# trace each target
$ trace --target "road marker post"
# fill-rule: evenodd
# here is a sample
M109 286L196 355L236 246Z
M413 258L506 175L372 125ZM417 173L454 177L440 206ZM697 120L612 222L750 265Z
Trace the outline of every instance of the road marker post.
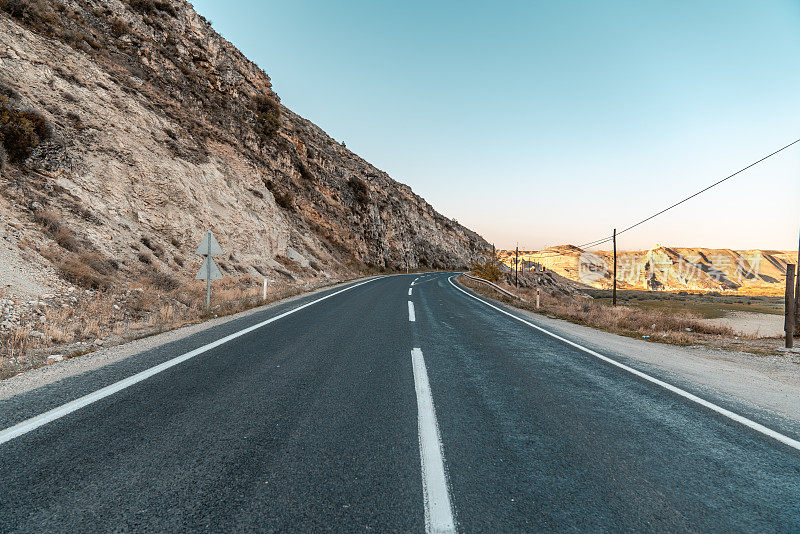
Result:
M540 307L540 290L541 289L537 288L536 293L536 309L539 309Z
M212 255L219 255L223 254L222 249L210 230L209 229L197 249L195 254L204 256L205 258L195 279L206 280L206 287L207 291L206 298L206 308L210 310L211 288L211 279L222 279L223 275L213 260Z
M789 349L793 348L793 341L795 321L795 300L794 296L795 276L795 265L791 264L787 264L786 271L785 311L785 347Z
M795 317L794 324L794 336L800 336L800 245L798 251L795 276L796 279L794 292L795 301L794 306Z

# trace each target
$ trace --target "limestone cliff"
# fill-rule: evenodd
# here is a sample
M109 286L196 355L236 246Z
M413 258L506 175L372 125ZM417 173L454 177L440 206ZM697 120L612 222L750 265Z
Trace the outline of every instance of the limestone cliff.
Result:
M6 152L0 183L0 213L6 223L0 231L4 269L0 269L0 283L25 293L41 292L70 276L70 262L88 265L101 280L153 270L170 275L192 275L200 261L192 255L206 228L214 231L227 254L220 263L224 273L260 273L269 277L313 278L351 271L367 266L382 268L465 266L486 243L480 236L443 216L412 191L337 143L318 127L281 105L266 73L223 38L186 1L121 0L0 0L0 106L12 119L25 111L47 122L38 138L26 122L5 137L26 140L28 152ZM83 285L97 284L90 276Z

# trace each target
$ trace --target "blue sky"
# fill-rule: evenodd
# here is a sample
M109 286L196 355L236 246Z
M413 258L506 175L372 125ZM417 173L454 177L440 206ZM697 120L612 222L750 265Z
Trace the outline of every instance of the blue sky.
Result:
M552 244L588 242L639 220L800 137L800 1L609 1L406 2L293 0L284 2L197 0L192 3L227 38L267 72L283 102L397 180L408 184L441 212L475 230L499 247L540 248ZM800 229L800 145L619 238L621 249L648 248L655 245L795 249Z

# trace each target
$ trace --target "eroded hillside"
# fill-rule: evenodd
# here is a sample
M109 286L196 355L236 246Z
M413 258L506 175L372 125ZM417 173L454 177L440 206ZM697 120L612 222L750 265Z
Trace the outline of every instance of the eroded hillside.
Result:
M226 253L219 263L224 273L262 275L272 280L323 278L371 266L381 268L464 266L485 243L478 235L437 213L427 202L326 135L321 129L281 105L267 75L223 38L185 1L119 0L30 1L0 0L0 106L6 111L4 164L0 186L0 210L3 220L0 283L18 294L32 295L73 285L95 288L113 287L117 280L154 272L168 276L192 276L201 260L192 254L206 229L214 230ZM26 123L18 113L30 113Z
M619 251L617 263L618 288L623 289L642 289L676 291L733 291L757 294L783 294L787 263L795 263L797 253L790 251L756 250L741 251L726 249L719 249L659 246L649 250L631 251ZM567 278L598 288L610 288L612 284L613 253L609 251L584 251L569 244L536 251L519 251L523 269L529 269L534 264L539 264ZM499 258L510 268L514 265L514 251L499 251Z

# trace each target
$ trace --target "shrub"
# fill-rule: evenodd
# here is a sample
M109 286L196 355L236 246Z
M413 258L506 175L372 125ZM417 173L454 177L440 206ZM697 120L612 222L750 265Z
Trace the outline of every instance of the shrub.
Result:
M175 278L160 271L153 271L148 274L148 280L154 288L165 291L171 291L180 287L180 282Z
M288 191L284 192L278 191L273 191L273 195L277 204L281 207L285 209L289 210L293 209L294 205L295 198L292 192Z
M496 252L488 251L482 253L481 257L471 263L470 268L473 274L480 278L494 282L499 281L502 274L504 272L503 265Z
M79 243L74 233L69 229L61 225L53 234L53 237L57 244L66 250L76 252L79 250Z
M260 96L255 99L256 125L256 132L262 142L274 136L280 128L281 124L281 111L280 104L272 98L267 96Z
M163 12L175 17L177 16L177 12L170 2L166 1L148 0L130 0L130 4L131 8L143 14L153 14L157 11Z
M87 252L89 253L84 253L79 256L81 261L97 272L103 275L112 275L117 271L119 267L116 261L96 252Z
M0 8L11 16L19 21L26 22L38 27L40 23L54 22L54 17L47 4L44 0L0 0Z
M154 243L151 239L146 236L141 237L141 242L149 249L158 257L162 257L165 251L163 247L158 243Z
M139 261L145 264L152 264L153 259L151 254L150 254L146 252L139 252L138 257Z
M367 205L371 200L367 184L362 179L355 177L353 177L348 180L348 185L352 190L356 201L362 205Z
M111 24L111 33L116 37L120 37L130 32L127 24L122 19L115 18Z
M70 256L58 263L58 270L62 277L78 286L90 289L100 289L110 287L111 283L108 277L98 272L79 257Z
M49 208L47 209L39 209L34 212L33 217L36 222L40 224L43 228L56 242L60 246L64 249L73 252L77 252L80 248L80 243L77 237L73 231L62 224L60 214L53 209Z
M3 146L9 160L13 162L22 162L28 157L33 149L51 136L51 130L46 120L40 114L30 111L21 111L12 107L8 99L0 96L0 142Z

